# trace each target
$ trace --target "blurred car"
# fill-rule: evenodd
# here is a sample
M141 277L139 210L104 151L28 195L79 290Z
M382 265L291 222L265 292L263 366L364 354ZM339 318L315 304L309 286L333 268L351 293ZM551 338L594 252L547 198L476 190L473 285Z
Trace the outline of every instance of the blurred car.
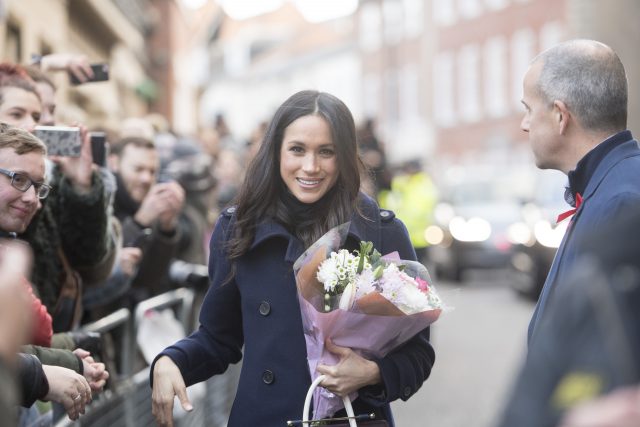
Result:
M512 225L520 220L520 204L505 182L495 178L487 179L474 177L448 186L441 191L444 200L436 206L434 213L435 224L429 227L425 234L430 245L429 256L439 278L457 281L461 281L466 270L471 269L506 269L510 267L513 243L509 233Z
M567 219L559 223L555 223L559 214L570 209L563 196L563 187L566 181L566 176L558 172L552 171L543 171L537 178L534 192L531 200L523 204L521 211L522 221L512 225L511 234L514 244L510 263L513 273L511 283L514 289L520 294L534 301L538 299L557 250L571 220Z

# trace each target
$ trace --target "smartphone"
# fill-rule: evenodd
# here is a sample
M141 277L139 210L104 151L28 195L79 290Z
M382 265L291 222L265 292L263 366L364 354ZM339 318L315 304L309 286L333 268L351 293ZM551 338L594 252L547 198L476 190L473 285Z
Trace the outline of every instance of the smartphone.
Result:
M90 132L91 149L92 153L93 163L101 167L106 167L107 158L108 154L108 144L106 138L106 134L103 132Z
M69 157L79 157L81 150L81 143L80 130L78 127L56 126L36 126L34 132L36 137L43 141L47 148L48 155L64 156Z
M69 73L70 82L74 85L78 85L84 83L96 82L105 81L109 80L109 65L105 63L98 63L92 64L90 66L94 74L92 78L82 83L73 73Z

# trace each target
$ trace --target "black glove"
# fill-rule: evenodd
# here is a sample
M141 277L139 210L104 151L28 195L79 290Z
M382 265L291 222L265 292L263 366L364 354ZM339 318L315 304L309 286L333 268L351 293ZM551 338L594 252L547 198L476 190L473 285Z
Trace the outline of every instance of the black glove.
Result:
M101 357L102 351L102 341L101 334L97 332L79 331L74 331L72 332L68 332L69 336L73 339L76 348L81 348L85 350L90 352L93 357Z

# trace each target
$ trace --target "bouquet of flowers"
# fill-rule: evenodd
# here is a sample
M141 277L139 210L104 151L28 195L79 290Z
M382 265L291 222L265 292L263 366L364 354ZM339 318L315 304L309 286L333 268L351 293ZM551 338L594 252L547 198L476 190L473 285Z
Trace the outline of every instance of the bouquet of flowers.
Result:
M320 363L330 365L338 363L338 358L324 348L325 339L330 338L337 345L351 348L365 358L381 358L438 319L444 307L433 286L427 269L418 262L401 260L396 252L383 256L374 249L372 242L360 242L360 249L352 252L341 248L345 242L350 222L331 229L309 248L295 263L294 267L307 350L308 362L312 379L317 377L316 367ZM323 418L330 415L343 406L342 399L323 389L316 389L313 398L315 419Z

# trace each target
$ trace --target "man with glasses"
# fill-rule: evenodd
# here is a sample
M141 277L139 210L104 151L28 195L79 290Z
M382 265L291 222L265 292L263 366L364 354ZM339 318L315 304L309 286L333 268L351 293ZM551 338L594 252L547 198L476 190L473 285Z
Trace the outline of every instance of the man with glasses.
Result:
M41 201L49 194L50 188L45 182L45 162L46 148L42 142L28 132L0 122L0 178L0 236L5 237L14 237L25 230L41 205ZM91 400L91 388L87 380L82 375L64 367L43 364L33 355L21 354L19 361L18 376L22 386L21 404L26 407L31 406L36 399L50 400L62 404L71 419L76 419L84 410L85 405ZM28 328L23 324L14 324L14 328ZM86 367L91 370L95 367L88 363ZM77 359L84 365L83 360ZM100 369L105 370L101 364Z
M36 138L25 132L18 132L6 124L0 123L0 174L5 175L0 182L0 230L13 233L21 233L26 229L40 206L40 200L48 195L50 187L44 183L45 179L45 164L44 159L45 149L42 143Z

